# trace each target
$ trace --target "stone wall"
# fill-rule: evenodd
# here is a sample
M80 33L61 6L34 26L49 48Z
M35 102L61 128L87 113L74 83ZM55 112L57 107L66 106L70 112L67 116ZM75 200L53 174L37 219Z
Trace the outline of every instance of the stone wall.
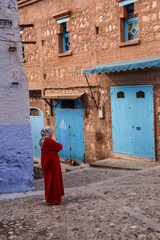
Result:
M1 64L0 73L0 111L0 179L0 193L23 192L33 190L34 186L33 177L33 162L31 130L29 115L28 81L25 74L22 58L22 46L20 38L18 12L18 10L16 1L7 0L5 1L0 0L0 18L5 22L2 27L2 20L0 23L0 60ZM7 25L7 20L10 20L11 24Z
M20 24L34 23L34 27L31 32L29 29L27 35L24 34L24 38L30 35L36 42L35 47L37 55L32 50L26 61L25 66L29 79L29 87L31 90L41 86L42 90L46 88L48 93L59 91L64 94L69 88L73 93L82 90L86 92L88 101L87 111L89 112L88 117L84 117L85 149L86 162L89 162L108 157L113 155L112 148L112 143L110 97L110 93L109 86L120 85L155 84L152 77L153 71L147 72L148 78L143 77L146 73L139 71L135 74L133 70L129 76L122 74L110 74L92 75L88 76L89 84L95 87L93 91L97 103L104 106L105 114L105 119L99 119L98 111L96 107L87 83L83 73L83 69L87 69L96 64L101 64L159 55L160 41L160 2L157 0L140 0L135 3L135 10L138 14L139 32L139 41L127 44L123 42L123 33L122 22L124 11L123 7L119 7L117 0L105 1L101 0L97 1L93 0L71 1L72 0L60 1L49 0L42 1L20 9ZM58 39L59 27L54 17L58 12L67 10L68 8L71 12L70 18L67 24L67 28L70 32L71 46L71 54L61 54L58 43ZM41 106L44 113L44 123L47 123L46 119L49 118L52 125L54 125L54 118L50 114L49 106L41 100ZM30 102L31 105L40 106L40 99L37 103L32 98ZM156 88L159 89L158 78L159 80L159 72L156 72ZM156 139L156 151L159 152L159 146ZM156 120L156 130L158 133L159 124ZM159 102L156 103L156 111L158 110ZM35 55L38 58L33 61ZM37 10L41 8L41 13ZM154 94L158 94L158 89ZM157 155L159 160L159 153Z

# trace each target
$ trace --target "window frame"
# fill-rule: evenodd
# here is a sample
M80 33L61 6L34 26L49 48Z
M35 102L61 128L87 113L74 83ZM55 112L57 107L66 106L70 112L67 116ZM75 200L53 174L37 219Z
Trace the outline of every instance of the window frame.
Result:
M20 35L22 43L22 55L24 61L25 59L25 55L24 44L22 40L23 30L22 28L20 31Z
M58 57L64 57L72 55L71 47L70 45L70 50L68 51L64 51L66 50L65 47L63 51L63 27L62 23L67 22L71 21L70 20L71 11L67 9L59 12L58 12L52 16L54 17L57 24L57 29L58 45ZM67 26L67 31L68 29L68 24ZM69 33L70 34L70 30ZM70 37L70 35L68 36Z
M70 32L68 32L66 31L67 27L67 22L63 22L62 25L63 23L63 29L62 38L62 42L63 48L62 46L63 52L63 53L70 52L71 51L70 42ZM68 37L69 41L68 39L69 45L66 44L66 40ZM65 49L67 48L68 45L69 50Z
M127 19L126 17L124 23L125 27L124 25L125 29L125 42L131 42L137 40L139 40L139 36L138 38L135 38L131 40L128 39L128 33L129 35L128 26L129 24L133 24L138 23L138 16L136 17L134 17L130 19L128 17L128 11L132 9L133 9L133 15L134 13L134 3L132 3L126 6L127 10ZM137 32L139 33L139 29ZM133 36L135 36L134 34Z

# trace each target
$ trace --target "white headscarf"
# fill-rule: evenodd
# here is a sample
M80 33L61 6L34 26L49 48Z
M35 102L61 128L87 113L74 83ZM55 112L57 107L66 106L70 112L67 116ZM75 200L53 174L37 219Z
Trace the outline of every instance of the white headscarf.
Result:
M44 126L46 127L42 128L41 133L41 138L39 142L40 147L42 148L45 138L51 138L52 137L53 127L48 126Z

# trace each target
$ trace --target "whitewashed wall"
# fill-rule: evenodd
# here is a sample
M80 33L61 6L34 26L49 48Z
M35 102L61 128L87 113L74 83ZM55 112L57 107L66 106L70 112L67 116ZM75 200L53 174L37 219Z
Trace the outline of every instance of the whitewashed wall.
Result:
M34 189L33 172L33 155L30 120L29 115L28 81L24 69L22 55L22 46L19 31L19 24L17 3L16 0L0 0L0 194L3 193L20 192L29 191ZM15 47L17 51L9 51L9 47ZM12 24L7 24L6 20L10 20Z

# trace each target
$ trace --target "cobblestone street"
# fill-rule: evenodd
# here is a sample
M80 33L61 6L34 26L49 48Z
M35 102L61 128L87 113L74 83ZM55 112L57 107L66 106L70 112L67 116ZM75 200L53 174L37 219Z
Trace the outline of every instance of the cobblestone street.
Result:
M27 239L30 240L70 240L81 239L94 240L98 239L113 240L156 240L160 239L160 207L159 203L160 199L160 166L136 171L91 168L87 167L85 168L63 173L65 189L65 195L61 204L47 206L44 200L43 185L43 179L36 180L36 191L34 196L21 197L17 198L1 200L0 209L0 240L14 239L19 240Z

